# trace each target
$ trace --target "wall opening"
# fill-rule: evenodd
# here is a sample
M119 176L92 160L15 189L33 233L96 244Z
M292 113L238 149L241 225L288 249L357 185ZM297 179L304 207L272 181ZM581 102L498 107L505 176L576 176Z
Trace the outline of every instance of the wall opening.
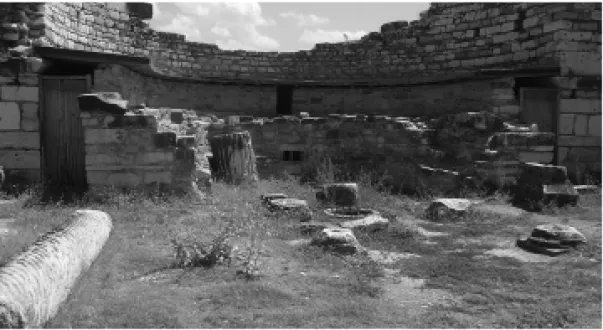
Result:
M277 87L277 100L276 111L277 115L292 115L293 86L289 85L281 85Z
M282 158L283 161L290 161L299 162L303 160L303 151L283 151Z

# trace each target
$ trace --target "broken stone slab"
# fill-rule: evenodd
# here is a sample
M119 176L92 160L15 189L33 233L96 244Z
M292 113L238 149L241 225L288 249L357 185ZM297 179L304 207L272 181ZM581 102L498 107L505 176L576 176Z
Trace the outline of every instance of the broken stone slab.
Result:
M380 213L375 210L365 208L347 207L338 207L334 208L329 208L324 210L324 212L327 216L341 220L352 220L359 219L373 215L377 215Z
M518 181L524 183L530 182L540 184L556 184L565 183L568 178L567 174L567 170L565 166L550 165L530 162L521 164L520 168L521 172Z
M176 145L177 138L176 133L172 132L159 132L154 134L154 141L155 147L162 149L163 148L175 147Z
M595 194L599 192L600 192L600 187L599 187L595 185L575 185L574 188L580 195L591 194Z
M579 195L569 180L566 180L566 182L562 184L541 185L532 183L518 182L513 191L513 203L517 205L523 205L527 206L531 205L535 210L539 210L544 205L555 205L558 207L563 207L567 205L575 206L578 203Z
M311 235L315 235L324 229L329 228L336 228L338 227L334 224L326 222L310 221L309 222L301 223L299 226L300 231L302 234Z
M120 94L115 92L105 93L82 94L78 96L78 104L80 111L87 112L98 111L116 115L124 115L128 110L128 100L123 100Z
M270 194L262 195L261 194L260 198L263 203L267 203L272 200L277 199L283 199L288 198L288 196L284 194L280 193L268 193Z
M431 220L435 221L446 220L454 220L459 218L466 214L467 210L476 202L471 201L467 199L453 198L437 198L432 201L430 205L427 209L425 213L426 217Z
M272 209L285 210L290 210L302 208L307 208L308 206L307 202L304 200L292 198L273 198L268 200L268 204Z
M373 215L361 219L343 222L339 224L342 228L356 229L368 231L377 231L382 230L387 228L389 224L389 221L379 215Z
M473 206L471 209L482 214L486 214L491 215L517 219L525 215L526 211L508 204L492 204L485 203Z
M571 182L568 181L563 184L543 185L543 202L546 204L550 204L555 203L558 207L562 207L566 205L576 206L579 198L579 194Z
M549 248L536 244L532 241L528 239L518 239L516 245L520 248L526 251L538 254L546 255L552 257L568 253L571 251L569 248Z
M339 223L340 227L356 230L371 231L377 231L382 230L387 228L390 222L379 214L372 214L365 217L359 219L346 221Z
M488 148L494 150L506 149L523 150L537 146L554 146L556 137L554 133L546 132L497 132L488 140Z
M279 212L284 213L288 216L296 218L301 222L307 222L311 220L313 215L312 211L305 200L290 198L278 198L272 199L266 202L268 209L274 212Z
M338 206L345 206L349 207L357 205L359 198L358 185L355 183L333 183L329 184L322 185L321 190L316 193L317 200L325 202L332 202Z
M532 232L531 237L559 241L562 245L575 247L581 244L586 244L587 240L585 236L575 228L571 226L560 224L544 224L536 227Z
M313 237L312 242L313 245L320 246L327 250L343 254L354 254L363 250L364 250L356 238L352 230L344 228L325 228Z

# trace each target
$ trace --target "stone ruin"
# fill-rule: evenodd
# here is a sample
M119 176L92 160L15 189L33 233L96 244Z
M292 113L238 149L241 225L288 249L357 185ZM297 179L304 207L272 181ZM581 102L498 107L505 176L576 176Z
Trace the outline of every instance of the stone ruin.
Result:
M206 163L202 135L240 129L250 130L259 156L260 172L299 171L300 160L309 155L308 149L336 155L338 149L356 157L359 166L371 158L378 160L382 169L395 174L400 166L408 166L409 177L387 177L391 186L406 180L406 186L439 184L447 192L481 179L499 188L516 180L521 163L528 162L565 166L572 183L581 183L590 178L601 178L601 5L594 3L434 3L418 20L389 22L361 39L344 43L318 44L310 50L295 52L254 52L223 50L215 45L187 41L184 36L152 30L146 21L154 16L150 3L5 3L0 6L2 25L0 60L0 163L6 174L4 190L30 182L51 182L64 186L87 186L115 184L129 187L148 184L190 187ZM94 93L118 93L127 101L129 113L109 114L79 109L77 96ZM155 109L154 116L167 109L189 109L198 125L209 128L194 139L178 127L182 111L172 111L173 126L155 121L139 110ZM60 118L78 118L60 127ZM178 142L165 130L178 131ZM60 144L63 157L52 151ZM213 115L224 119L224 123L209 118Z

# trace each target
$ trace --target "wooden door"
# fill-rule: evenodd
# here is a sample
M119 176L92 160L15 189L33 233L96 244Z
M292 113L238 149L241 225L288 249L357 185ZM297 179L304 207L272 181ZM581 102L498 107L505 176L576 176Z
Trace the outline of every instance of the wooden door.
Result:
M557 89L533 88L521 88L521 119L524 123L529 124L536 123L541 132L550 132L557 133L557 124L558 102L559 97Z
M79 112L77 97L90 91L90 81L88 76L42 76L41 81L41 126L42 166L46 183L54 189L62 189L79 191L87 188L85 166L84 133Z

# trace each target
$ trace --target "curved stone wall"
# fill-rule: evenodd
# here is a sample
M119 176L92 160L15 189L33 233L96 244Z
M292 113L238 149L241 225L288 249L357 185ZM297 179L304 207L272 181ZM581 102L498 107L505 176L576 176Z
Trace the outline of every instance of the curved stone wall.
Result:
M286 53L233 51L221 50L215 45L189 42L181 35L158 32L151 29L139 18L129 13L124 3L49 3L44 6L44 17L35 24L45 26L34 35L40 34L40 42L57 47L91 51L150 56L156 70L171 76L198 78L211 77L297 83L308 81L351 83L421 83L446 79L460 75L472 75L476 70L491 67L518 68L538 64L547 65L560 62L558 53L575 45L559 44L568 37L560 32L567 30L600 18L600 4L548 3L456 3L433 4L420 20L409 22L395 22L384 24L379 32L373 32L358 41L334 44L317 44L312 50ZM600 26L596 24L589 36L579 36L599 43L600 55Z

